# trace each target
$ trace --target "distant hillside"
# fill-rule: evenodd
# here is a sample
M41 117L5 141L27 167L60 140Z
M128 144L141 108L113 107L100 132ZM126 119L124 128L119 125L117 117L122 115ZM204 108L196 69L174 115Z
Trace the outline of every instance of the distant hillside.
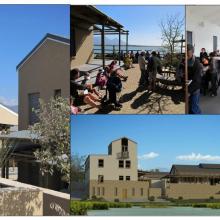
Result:
M107 37L105 37L105 44L108 45L118 45L119 40L118 39L118 38L111 39ZM94 39L94 44L96 45L100 45L101 43L101 37L99 36L95 36ZM121 41L121 45L125 45L126 44L122 39Z
M6 107L15 112L18 113L18 105L14 105L16 106L6 106Z

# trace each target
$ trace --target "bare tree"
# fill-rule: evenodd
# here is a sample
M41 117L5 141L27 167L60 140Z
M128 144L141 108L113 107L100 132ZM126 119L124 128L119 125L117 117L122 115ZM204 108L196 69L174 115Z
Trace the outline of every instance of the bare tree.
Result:
M179 17L179 15L178 14L174 15L169 15L164 19L161 20L160 23L161 32L163 44L168 50L170 54L170 62L172 66L173 60L173 56L176 50L177 45L176 41L180 40L180 39L184 33L184 26L185 22L184 18Z

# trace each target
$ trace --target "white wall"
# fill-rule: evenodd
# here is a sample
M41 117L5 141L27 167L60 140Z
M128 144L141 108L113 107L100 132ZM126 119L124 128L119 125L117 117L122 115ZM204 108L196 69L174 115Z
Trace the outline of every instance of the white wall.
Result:
M207 53L209 53L213 51L213 36L217 36L218 40L218 48L220 48L220 22L217 18L217 16L215 20L211 15L216 16L214 11L216 7L216 6L209 7L191 6L187 6L186 9L186 29L187 31L191 31L193 34L193 44L195 47L195 56L199 56L201 48L206 48ZM207 16L203 16L201 15L206 15L207 13Z

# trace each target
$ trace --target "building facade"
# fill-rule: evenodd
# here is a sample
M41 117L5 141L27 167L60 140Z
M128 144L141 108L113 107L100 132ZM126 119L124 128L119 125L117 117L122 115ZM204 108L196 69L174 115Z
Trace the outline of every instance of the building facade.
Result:
M54 35L48 33L35 47L18 65L17 68L19 80L19 95L18 99L19 105L18 114L19 112L18 130L26 130L28 126L36 122L37 118L35 113L32 109L39 109L39 98L46 102L50 100L51 97L60 96L65 98L69 98L70 92L69 84L70 80L69 71L70 44L69 39Z
M144 201L148 200L149 186L149 181L138 181L137 162L137 143L129 139L124 137L114 141L112 141L108 147L108 155L89 155L86 161L85 165L86 169L85 174L85 180L88 198L97 197L101 197L109 201Z

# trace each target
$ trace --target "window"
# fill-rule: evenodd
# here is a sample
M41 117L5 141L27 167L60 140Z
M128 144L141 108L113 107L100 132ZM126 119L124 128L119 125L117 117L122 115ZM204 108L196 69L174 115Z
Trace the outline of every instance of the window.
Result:
M135 188L132 188L132 196L135 196Z
M124 180L124 177L123 176L119 176L119 180L122 181Z
M213 51L216 51L218 46L218 42L217 44L218 41L217 36L213 36Z
M98 167L104 167L104 160L103 159L99 159L98 162Z
M95 195L95 187L93 187L92 195Z
M111 143L108 147L108 155L112 155L112 145Z
M100 196L100 187L98 187L97 190L97 195Z
M131 166L131 161L129 160L130 161L126 161L126 168L130 168Z
M128 146L128 139L126 138L122 138L121 141L122 146Z
M98 183L103 183L104 181L104 176L102 175L98 175Z
M106 195L105 194L105 189L106 188L102 187L102 196Z
M118 194L118 190L116 186L114 190L114 195L117 196Z
M127 152L128 150L128 146L122 146L122 152Z
M193 45L193 33L191 31L187 31L187 43Z
M130 176L126 176L126 181L130 181Z
M33 93L28 95L29 107L29 124L32 125L38 122L39 120L37 116L36 111L39 110L40 106L40 102L39 101L40 97L40 93Z
M141 188L140 191L141 196L143 196L143 188Z
M119 168L124 168L124 161L123 160L119 160Z
M61 89L58 89L54 90L54 98L62 97L61 96Z

